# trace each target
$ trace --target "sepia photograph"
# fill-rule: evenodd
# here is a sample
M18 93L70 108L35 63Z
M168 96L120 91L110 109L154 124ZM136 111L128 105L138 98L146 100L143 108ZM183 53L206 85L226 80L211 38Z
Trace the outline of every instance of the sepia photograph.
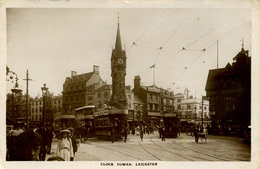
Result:
M20 6L15 3L2 2L1 13L5 14L1 18L1 37L5 37L1 42L5 47L0 49L4 55L1 59L2 75L7 78L1 80L1 118L2 139L1 155L3 162L3 168L23 167L38 168L71 168L75 167L94 168L198 168L205 167L228 168L236 166L243 168L258 168L259 147L258 125L259 117L258 113L259 91L259 60L259 34L255 32L258 22L255 17L259 12L259 2L252 0L239 0L239 5L230 0L226 4L220 1L205 1L201 5L179 1L150 1L134 2L128 1L106 1L98 3L84 3L80 1L40 1L28 1Z

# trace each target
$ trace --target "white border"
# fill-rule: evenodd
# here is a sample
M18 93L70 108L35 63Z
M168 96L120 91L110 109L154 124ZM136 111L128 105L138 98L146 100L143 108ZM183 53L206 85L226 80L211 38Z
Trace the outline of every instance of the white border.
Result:
M172 1L162 0L144 0L140 1L122 0L104 0L102 1L82 0L6 0L0 0L0 59L1 57L0 66L0 90L0 116L1 132L0 143L5 143L5 115L6 109L5 105L6 97L6 82L5 78L6 66L6 8L250 8L252 11L252 76L252 137L251 158L251 162L158 162L158 167L140 167L143 169L146 168L172 168L176 169L183 168L249 168L260 168L260 160L259 142L260 138L258 133L260 121L259 116L259 98L260 94L259 89L259 77L260 79L259 68L260 63L259 60L259 29L260 31L259 22L260 19L259 14L260 2L257 0L176 0ZM36 169L43 168L68 168L72 169L77 168L115 168L113 167L101 167L99 162L51 162L53 163L45 162L5 162L5 144L1 144L0 153L0 168L12 169L15 168L32 168ZM141 168L139 167L124 167L125 168ZM119 169L123 167L115 167Z

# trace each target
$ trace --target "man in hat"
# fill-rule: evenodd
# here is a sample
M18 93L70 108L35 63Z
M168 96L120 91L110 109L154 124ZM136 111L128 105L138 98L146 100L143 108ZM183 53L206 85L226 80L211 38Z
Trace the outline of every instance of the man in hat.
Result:
M38 161L40 160L39 157L41 146L42 138L40 134L36 132L31 131L27 131L22 133L17 137L15 147L15 151L12 155L11 153L10 161Z
M75 157L75 155L76 151L77 153L77 148L76 139L74 133L74 129L73 128L69 128L69 130L71 133L70 134L70 138L72 142L73 153ZM74 157L70 157L70 161L73 161L74 159Z

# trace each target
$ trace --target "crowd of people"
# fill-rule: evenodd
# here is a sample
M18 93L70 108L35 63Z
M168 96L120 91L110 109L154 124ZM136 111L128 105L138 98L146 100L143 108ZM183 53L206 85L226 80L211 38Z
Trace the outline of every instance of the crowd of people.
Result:
M17 124L14 126L14 130L8 131L6 139L7 141L7 149L6 160L9 161L46 161L44 160L51 161L73 161L78 148L77 140L74 135L74 129L72 128L59 131L61 132L57 136L58 139L57 150L55 154L54 152L50 158L46 159L46 154L52 154L51 150L54 133L51 129L45 127L41 124L39 128L33 126L28 130L26 130L26 125L22 126Z

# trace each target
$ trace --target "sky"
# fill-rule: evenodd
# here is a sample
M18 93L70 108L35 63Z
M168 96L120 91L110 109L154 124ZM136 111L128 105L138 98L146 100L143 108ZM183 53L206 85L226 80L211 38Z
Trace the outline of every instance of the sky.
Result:
M122 46L126 49L127 65L126 85L134 86L134 77L140 75L142 85L155 85L162 88L172 90L176 93L181 92L187 87L193 96L199 97L206 94L205 87L209 69L217 69L217 52L218 54L218 67L222 68L232 62L237 53L241 51L243 38L245 50L251 51L251 23L251 10L244 8L123 8L83 8L79 9L39 8L9 8L6 13L7 17L7 66L18 75L20 87L26 92L26 70L29 70L29 78L33 80L29 82L29 95L33 97L40 95L44 83L55 95L61 94L66 77L71 77L71 71L75 71L79 74L86 73L93 71L93 65L99 65L101 78L109 84L112 84L110 61L112 50L115 46L118 18L119 18ZM7 80L7 88L6 93L10 93L14 84ZM155 64L155 69L149 68Z

